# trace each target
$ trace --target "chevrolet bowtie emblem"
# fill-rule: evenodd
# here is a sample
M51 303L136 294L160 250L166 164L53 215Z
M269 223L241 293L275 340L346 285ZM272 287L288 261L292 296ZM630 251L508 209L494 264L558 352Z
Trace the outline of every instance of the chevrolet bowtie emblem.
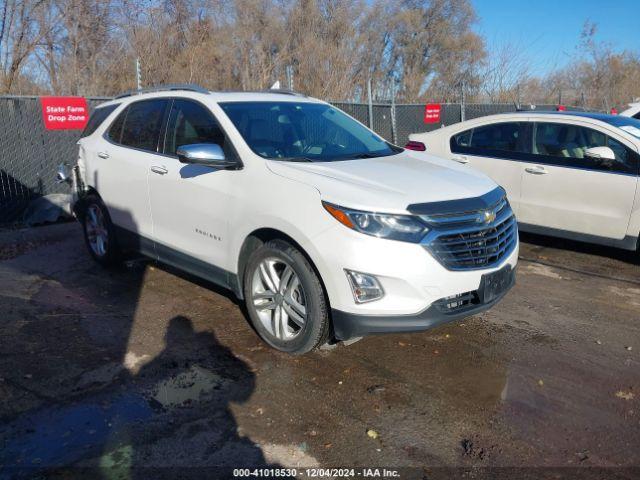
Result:
M489 210L483 212L483 221L488 224L493 222L496 218L496 214L495 211Z

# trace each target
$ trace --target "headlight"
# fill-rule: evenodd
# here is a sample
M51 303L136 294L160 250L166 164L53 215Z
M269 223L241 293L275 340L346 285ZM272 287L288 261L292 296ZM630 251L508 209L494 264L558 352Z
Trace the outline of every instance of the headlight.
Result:
M430 229L415 216L375 213L366 212L348 209L335 205L326 202L322 202L323 206L334 218L347 227L362 233L382 238L409 242L414 243L418 243Z

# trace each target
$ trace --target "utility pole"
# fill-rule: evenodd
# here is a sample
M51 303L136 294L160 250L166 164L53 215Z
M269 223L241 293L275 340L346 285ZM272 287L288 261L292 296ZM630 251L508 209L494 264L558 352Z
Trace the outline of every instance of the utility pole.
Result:
M139 57L137 58L136 59L135 65L136 73L136 78L137 90L141 90L142 88L141 70L140 61Z

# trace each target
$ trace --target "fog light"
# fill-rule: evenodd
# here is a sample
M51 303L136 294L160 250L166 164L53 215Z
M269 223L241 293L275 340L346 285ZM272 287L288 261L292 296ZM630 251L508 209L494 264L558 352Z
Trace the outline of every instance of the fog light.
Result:
M349 270L345 270L345 272L349 281L352 291L356 303L364 303L374 301L380 299L384 296L384 290L375 276Z

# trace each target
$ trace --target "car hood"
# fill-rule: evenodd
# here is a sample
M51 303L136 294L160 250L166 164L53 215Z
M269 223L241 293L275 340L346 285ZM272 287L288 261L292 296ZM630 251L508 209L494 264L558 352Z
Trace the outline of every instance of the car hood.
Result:
M396 155L377 158L315 163L307 162L290 162L269 160L266 165L275 174L313 186L320 192L323 200L349 208L371 211L383 211L391 213L405 213L409 204L445 201L480 196L496 188L496 184L485 175L466 166L459 166L454 162L423 153L405 151Z

